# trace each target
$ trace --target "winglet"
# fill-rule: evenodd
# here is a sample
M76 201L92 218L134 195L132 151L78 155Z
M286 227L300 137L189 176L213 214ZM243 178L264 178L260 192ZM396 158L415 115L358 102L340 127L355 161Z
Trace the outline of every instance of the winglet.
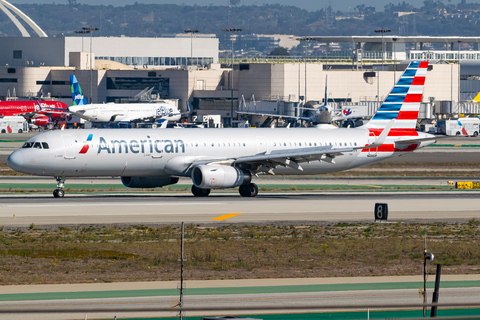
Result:
M188 114L190 111L190 109L188 101L186 102L187 112Z
M379 137L370 145L367 147L374 148L381 146L385 141L395 121L393 118L383 130Z
M164 119L162 120L164 121L160 120L159 119L159 123L161 121L160 127L159 128L163 129L167 128L168 122L168 120Z
M395 121L393 118L383 130L379 137L375 140L372 144L361 147L353 148L356 149L370 149L380 147L385 141Z

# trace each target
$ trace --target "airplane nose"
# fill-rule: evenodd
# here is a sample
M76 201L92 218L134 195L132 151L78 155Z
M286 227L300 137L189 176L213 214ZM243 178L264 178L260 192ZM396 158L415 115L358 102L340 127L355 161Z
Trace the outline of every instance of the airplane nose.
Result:
M20 152L16 151L15 151L8 157L7 161L7 165L12 169L20 172L23 167L24 159L23 161L23 156Z

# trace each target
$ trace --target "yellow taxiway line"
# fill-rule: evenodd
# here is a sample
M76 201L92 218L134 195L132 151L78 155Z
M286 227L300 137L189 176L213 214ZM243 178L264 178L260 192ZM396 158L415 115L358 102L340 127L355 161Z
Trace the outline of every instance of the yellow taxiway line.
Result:
M211 219L214 220L219 221L223 221L229 218L231 218L235 216L241 215L243 213L229 213L231 214L227 214Z

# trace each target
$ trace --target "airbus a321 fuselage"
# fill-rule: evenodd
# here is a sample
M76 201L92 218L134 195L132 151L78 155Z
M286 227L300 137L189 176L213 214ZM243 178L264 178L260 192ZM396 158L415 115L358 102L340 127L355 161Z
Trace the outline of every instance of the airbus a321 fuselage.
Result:
M29 139L24 146L10 155L8 165L14 170L25 173L44 176L54 176L58 182L54 197L62 197L65 177L100 176L120 176L125 186L135 188L154 188L176 183L179 177L191 177L193 183L192 192L195 196L207 196L214 189L239 187L240 195L250 197L258 195L258 187L251 181L256 174L324 174L358 167L411 152L434 142L435 137L415 130L427 70L428 62L412 62L406 70L381 107L368 124L358 128L339 128L326 124L311 128L218 129L194 129L184 130L162 129L70 130L41 133Z

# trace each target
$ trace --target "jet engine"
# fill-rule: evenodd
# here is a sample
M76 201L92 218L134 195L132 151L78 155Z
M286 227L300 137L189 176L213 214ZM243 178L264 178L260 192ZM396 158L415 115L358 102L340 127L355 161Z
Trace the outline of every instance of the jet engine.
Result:
M251 181L251 176L250 172L229 166L209 165L199 165L193 169L191 177L194 185L199 188L204 189L214 189L229 188L249 184Z
M33 118L31 121L34 125L41 126L45 126L51 121L50 117L46 116L38 116L40 117Z
M124 186L131 188L150 188L161 187L166 185L175 184L178 182L179 178L175 177L155 176L148 176L144 177L140 176L136 176L132 177L121 177L121 180Z

